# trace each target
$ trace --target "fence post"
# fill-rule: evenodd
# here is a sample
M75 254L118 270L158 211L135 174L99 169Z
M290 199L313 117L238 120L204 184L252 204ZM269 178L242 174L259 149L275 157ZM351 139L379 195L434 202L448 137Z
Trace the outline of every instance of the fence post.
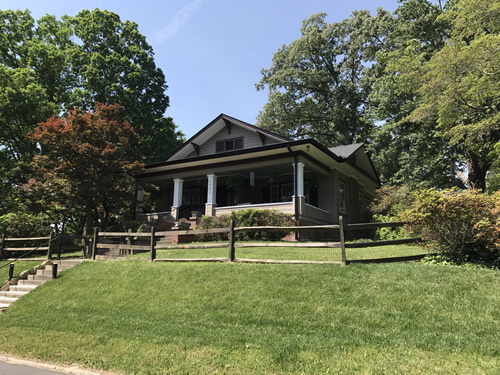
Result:
M150 252L150 261L153 262L156 257L156 248L155 233L155 229L153 226L151 229L151 233Z
M126 238L127 247L126 254L128 255L132 255L132 243L131 236L132 230L130 227L127 232L128 234L128 236Z
M231 220L230 224L229 241L229 261L232 262L235 260L235 224L234 220Z
M83 234L82 237L81 246L82 244L82 257L85 258L87 257L86 250L87 249L86 246L87 232L87 228L84 228Z
M48 248L47 255L47 259L50 260L52 259L52 251L53 243L52 245L54 234L51 230L49 237Z
M94 228L94 232L92 248L92 260L95 260L96 258L97 250L98 236L99 230L98 228Z
M5 234L2 234L0 241L1 241L0 244L0 259L4 258L3 257L3 253L5 237Z
M14 263L11 263L9 266L9 274L8 278L9 282L13 277L14 273L14 267L15 267Z
M57 277L57 273L58 265L59 264L55 263L52 266L52 279L56 279Z
M346 254L345 245L344 226L343 217L341 216L339 216L339 230L340 234L341 250L342 262L342 266L346 266L347 264Z

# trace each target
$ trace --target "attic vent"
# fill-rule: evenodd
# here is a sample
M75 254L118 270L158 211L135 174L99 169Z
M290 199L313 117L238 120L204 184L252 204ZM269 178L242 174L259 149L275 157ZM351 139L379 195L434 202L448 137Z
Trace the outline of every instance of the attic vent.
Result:
M239 137L237 138L229 139L218 141L216 143L216 153L220 153L221 152L243 149L244 142L243 141L243 137Z

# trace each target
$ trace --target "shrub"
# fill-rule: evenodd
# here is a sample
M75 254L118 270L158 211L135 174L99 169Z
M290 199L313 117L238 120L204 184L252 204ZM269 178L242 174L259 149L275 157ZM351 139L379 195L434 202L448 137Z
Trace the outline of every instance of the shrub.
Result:
M15 212L0 215L0 232L10 237L25 237L44 236L48 236L52 229L50 225L50 219L47 214L43 213L34 214L20 211L21 212Z
M489 195L474 190L462 191L451 189L440 191L433 189L428 189L417 193L412 207L402 215L403 220L407 221L409 227L412 231L421 235L423 239L432 241L440 253L463 259L480 259L495 263L499 261L500 253L500 193Z
M377 190L377 194L369 208L373 214L372 219L373 222L386 222L401 221L400 216L412 203L414 196L410 187L406 185L400 186L392 186L386 185ZM403 238L405 237L404 229L402 227L392 228L386 227L388 228L379 228L375 230L374 240L391 240Z
M198 226L200 229L223 228L229 227L231 220L234 220L236 226L244 227L263 226L287 226L294 225L293 215L285 214L276 210L267 210L245 209L246 210L234 211L230 214L215 217L203 216ZM237 232L237 240L278 240L286 236L289 232L285 231L275 231L271 232L264 231L260 232ZM228 238L220 234L205 235L202 240L220 240Z
M393 228L389 227L384 227L378 228L375 231L374 239L378 241L392 240L406 238L405 232L403 227L397 227ZM399 221L399 217L394 217L389 215L375 214L373 217L373 222L390 222Z

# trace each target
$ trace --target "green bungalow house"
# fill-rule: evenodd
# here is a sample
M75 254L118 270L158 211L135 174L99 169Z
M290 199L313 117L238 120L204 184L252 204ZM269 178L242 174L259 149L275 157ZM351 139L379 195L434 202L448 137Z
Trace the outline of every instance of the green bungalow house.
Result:
M309 225L336 224L340 215L344 215L347 223L364 222L367 205L381 184L376 171L363 143L328 148L313 139L293 140L225 115L221 114L161 162L147 165L144 172L137 177L139 181L153 184L159 187L160 194L156 206L156 212L141 212L142 193L138 193L138 208L136 217L140 220L150 222L163 221L177 221L201 215L217 216L244 209L271 209L294 215L298 223Z

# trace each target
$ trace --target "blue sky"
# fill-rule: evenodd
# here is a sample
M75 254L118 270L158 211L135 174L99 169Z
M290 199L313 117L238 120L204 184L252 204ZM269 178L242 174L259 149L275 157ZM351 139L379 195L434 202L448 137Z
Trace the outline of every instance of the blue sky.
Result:
M71 1L64 0L0 0L0 9L29 9L36 20L46 13L58 16L75 15L82 9L106 9L119 14L122 20L130 20L138 23L140 32L145 35L155 52L155 61L165 74L169 87L167 94L170 98L170 106L166 112L189 138L221 113L229 115L253 124L259 112L267 101L267 91L256 92L255 85L261 78L260 70L271 66L273 54L284 44L288 44L299 37L301 22L313 14L321 12L328 13L328 22L336 22L348 17L354 10L367 9L374 13L379 6L392 12L397 6L397 0L352 0L348 1L328 0L155 0L130 1L106 0Z

